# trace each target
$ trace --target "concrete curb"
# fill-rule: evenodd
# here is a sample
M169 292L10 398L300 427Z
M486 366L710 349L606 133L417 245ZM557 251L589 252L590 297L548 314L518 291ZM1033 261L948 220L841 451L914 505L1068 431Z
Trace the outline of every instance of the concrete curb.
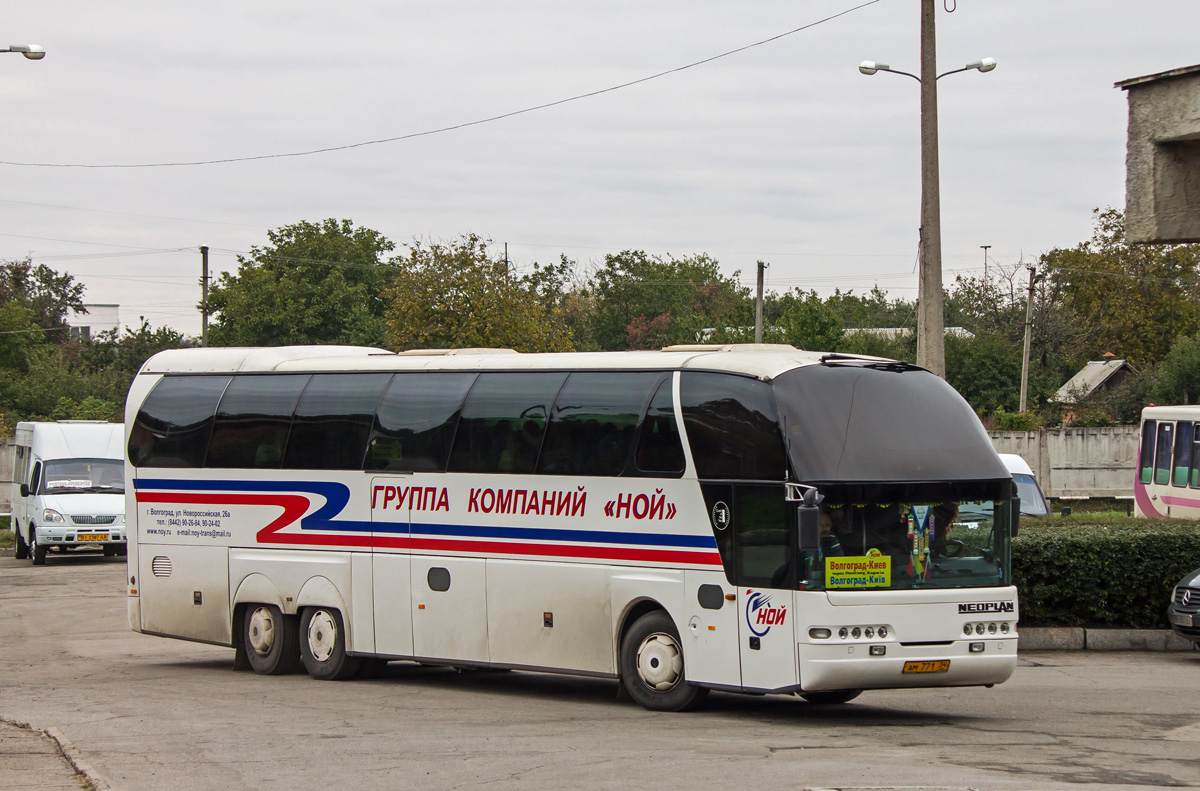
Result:
M1193 650L1193 643L1168 630L1108 629L1087 629L1079 627L1023 628L1018 629L1019 638L1018 651L1076 650L1109 651L1184 651Z
M28 723L0 715L0 722L32 733L41 734L54 741L61 756L75 773L83 777L94 791L112 791L111 787L103 777L82 758L78 749L56 728L41 729L33 726Z

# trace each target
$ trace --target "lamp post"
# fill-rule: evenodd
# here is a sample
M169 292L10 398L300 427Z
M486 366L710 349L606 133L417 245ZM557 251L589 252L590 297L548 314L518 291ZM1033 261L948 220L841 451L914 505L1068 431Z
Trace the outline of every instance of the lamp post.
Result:
M920 245L921 265L918 293L917 364L944 378L945 368L940 219L940 203L936 82L943 77L964 71L975 70L986 73L996 68L996 60L989 58L973 61L958 69L936 74L936 56L934 44L934 9L932 0L922 0L921 53L921 76L892 68L887 64L870 61L863 61L858 68L862 74L871 75L882 71L910 76L921 84L921 168L922 196Z
M0 52L5 52L20 53L26 58L32 60L39 60L45 57L45 52L43 48L37 45L11 45L5 49L0 49Z

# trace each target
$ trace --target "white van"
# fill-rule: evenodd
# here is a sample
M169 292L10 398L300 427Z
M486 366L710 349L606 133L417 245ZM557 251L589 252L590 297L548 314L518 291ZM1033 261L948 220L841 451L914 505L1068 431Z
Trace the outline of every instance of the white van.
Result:
M1050 507L1043 493L1029 464L1018 454L998 454L1016 483L1020 502L1020 513L1022 517L1038 517L1050 515Z
M16 559L30 557L34 565L43 565L50 547L62 551L81 546L100 546L106 556L126 554L124 442L124 425L100 421L60 421L52 423L21 422L17 423L10 527L16 535Z

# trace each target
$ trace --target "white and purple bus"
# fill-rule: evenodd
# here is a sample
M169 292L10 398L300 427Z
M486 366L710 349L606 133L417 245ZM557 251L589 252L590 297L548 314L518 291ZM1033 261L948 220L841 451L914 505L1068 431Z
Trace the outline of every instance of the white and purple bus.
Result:
M1149 406L1142 410L1137 469L1134 480L1135 510L1137 516L1155 518L1193 518L1200 515L1200 406Z
M972 409L943 379L915 366L882 359L806 352L778 345L676 346L652 352L523 354L498 349L398 352L347 346L176 350L156 354L142 367L127 397L128 620L135 631L232 647L236 663L270 676L303 668L317 679L343 679L390 661L576 674L617 679L632 699L652 710L685 710L711 690L797 694L811 701L839 704L867 689L992 685L1007 680L1016 666L1017 593L1011 581L1010 544L1019 512L1013 482ZM972 516L958 520L958 505L970 503Z

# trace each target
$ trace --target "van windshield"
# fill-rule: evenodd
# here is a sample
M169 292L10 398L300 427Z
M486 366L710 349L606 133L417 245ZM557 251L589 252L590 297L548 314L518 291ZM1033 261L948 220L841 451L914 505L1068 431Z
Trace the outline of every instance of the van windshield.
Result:
M116 494L123 494L125 490L124 465L123 460L103 459L69 459L49 461L45 463L41 494L109 493Z

